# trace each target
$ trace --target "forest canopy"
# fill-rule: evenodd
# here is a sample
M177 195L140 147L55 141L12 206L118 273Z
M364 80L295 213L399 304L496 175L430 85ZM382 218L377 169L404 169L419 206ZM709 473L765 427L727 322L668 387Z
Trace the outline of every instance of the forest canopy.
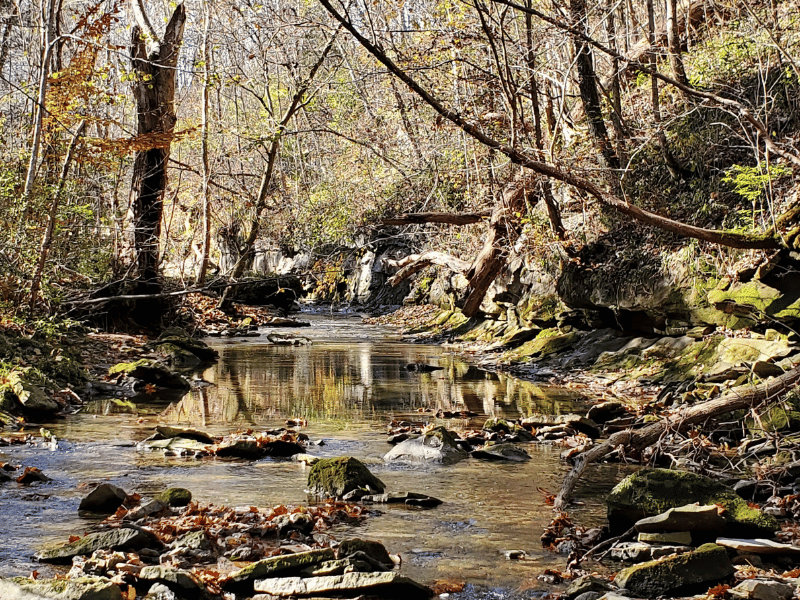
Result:
M799 248L800 206L795 178L799 168L800 35L790 2L640 1L613 2L520 0L303 2L189 1L179 5L141 0L108 0L71 3L43 0L40 4L5 2L0 12L1 194L0 290L5 302L49 310L78 289L124 280L144 282L140 292L159 288L164 275L192 286L218 276L238 278L257 267L265 251L310 255L309 269L328 270L342 253L393 242L413 252L438 251L479 271L486 221L492 220L496 267L509 246L567 257L600 231L669 246L686 239L701 240L700 251L721 255L745 250Z

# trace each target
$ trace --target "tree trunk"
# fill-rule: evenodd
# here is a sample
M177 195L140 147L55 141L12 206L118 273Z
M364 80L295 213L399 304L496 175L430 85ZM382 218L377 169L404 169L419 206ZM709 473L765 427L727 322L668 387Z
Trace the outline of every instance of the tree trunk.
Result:
M470 263L450 255L434 251L429 251L421 254L410 255L396 261L390 260L385 264L390 267L399 268L398 272L386 281L392 286L394 286L430 265L435 265L443 267L457 273L462 273L467 271L470 267Z
M132 0L137 24L133 29L131 54L135 73L134 94L137 107L137 137L146 147L136 152L133 171L131 208L134 233L134 250L138 277L145 286L152 289L160 286L157 280L163 198L167 183L167 166L176 118L174 104L177 61L182 40L186 15L184 5L180 4L176 7L166 28L163 41L158 38L148 19L140 0Z
M492 211L485 211L478 213L442 213L434 212L412 213L405 213L392 217L381 219L381 226L385 227L390 226L396 226L414 224L422 224L435 223L461 226L481 222L491 216Z
M681 46L678 25L677 4L677 0L666 0L666 21L667 43L670 63L674 79L686 85L690 84L684 68L682 57Z
M517 228L521 215L526 211L526 200L532 189L526 186L515 186L505 192L503 198L495 207L490 223L489 231L483 247L473 262L472 266L465 274L469 282L470 291L461 310L465 316L472 317L477 315L486 292L491 284L501 272L507 261L509 249L518 236Z
M210 181L211 177L209 160L208 137L209 124L208 120L210 77L210 68L209 35L211 5L205 1L204 6L203 40L202 45L203 64L202 115L202 136L201 141L203 186L202 191L202 252L200 260L200 266L195 285L200 285L204 284L209 264L211 233L210 199Z
M261 177L258 195L255 208L255 213L243 251L233 270L232 279L236 279L242 276L246 265L253 255L255 244L260 230L259 221L261 213L266 207L278 152L282 141L281 137L287 125L294 115L308 100L304 98L317 72L321 67L334 44L339 29L338 28L323 50L304 81L298 88L278 125L276 134L270 144L266 163ZM224 311L230 307L231 288L227 287L217 306Z
M42 239L37 267L31 284L29 308L32 314L35 309L44 269L52 242L53 233L57 216L57 211L61 195L78 142L85 130L86 121L82 120L74 134L65 156L61 174L54 192L49 211L47 225Z
M575 46L579 92L589 126L589 130L602 159L603 166L614 171L618 172L620 165L617 155L611 143L603 116L592 57L588 44L582 40L576 38L574 42ZM585 0L570 0L570 14L574 25L582 30L586 30L586 22L587 14ZM615 173L614 179L618 180L619 174Z

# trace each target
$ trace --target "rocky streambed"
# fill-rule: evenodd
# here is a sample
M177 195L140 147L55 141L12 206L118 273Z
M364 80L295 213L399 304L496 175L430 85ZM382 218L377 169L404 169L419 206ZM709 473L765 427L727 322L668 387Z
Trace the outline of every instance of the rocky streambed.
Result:
M247 343L229 337L194 355L195 340L181 341L175 331L143 348L126 340L103 379L89 388L105 396L86 404L74 389L59 396L31 381L29 391L60 398L59 409L80 412L62 421L43 420L34 428L31 415L13 416L23 402L13 383L4 408L13 418L3 435L6 484L0 484L9 539L20 541L0 554L4 575L30 575L2 580L5 590L57 598L119 597L132 598L386 596L430 595L533 597L563 593L568 598L679 596L698 592L715 597L781 598L794 586L795 518L800 510L793 487L792 407L784 401L776 411L752 413L705 428L668 430L655 447L638 454L619 446L585 477L567 514L552 518L551 502L571 462L619 431L635 431L670 413L734 389L742 377L773 377L789 368L797 353L787 338L714 336L616 339L604 332L543 335L536 352L508 349L492 364L567 383L558 389L473 369L437 348L406 343L371 326L292 330L284 325L274 339L247 326ZM375 480L330 488L312 477L316 464L337 459L358 462ZM673 471L647 470L610 489L632 471L631 462L704 471L717 481L659 478ZM115 485L113 514L105 518L81 506L89 488ZM184 507L161 496L176 484L191 490L194 499ZM340 547L351 540L382 543L380 557ZM613 504L619 489L639 489L630 482L647 484L621 510ZM56 563L70 559L66 567L51 567L43 545L61 547ZM252 580L240 587L230 579L260 563ZM175 366L193 362L187 351L199 359L193 370L176 377ZM698 370L688 385L677 375L688 367ZM625 562L600 565L592 561L601 556ZM581 579L582 574L600 569L602 579Z

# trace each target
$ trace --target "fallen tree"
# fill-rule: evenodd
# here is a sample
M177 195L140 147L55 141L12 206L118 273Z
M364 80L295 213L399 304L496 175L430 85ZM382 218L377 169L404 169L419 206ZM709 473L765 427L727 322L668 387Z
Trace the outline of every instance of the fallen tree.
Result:
M382 219L381 223L383 227L392 226L397 226L415 224L425 224L434 223L460 226L472 224L481 222L491 216L492 212L488 210L476 213L449 213L435 212L405 213L391 217Z
M416 255L411 255L397 261L387 261L388 266L401 268L398 272L387 281L393 287L430 265L442 266L454 272L463 273L469 282L468 294L461 312L466 316L472 317L477 315L485 293L506 264L509 250L518 235L519 216L525 211L527 201L532 195L533 187L526 184L518 183L509 187L491 213L489 228L483 247L471 263L444 253L431 251Z
M794 389L800 381L800 367L796 367L780 376L771 379L759 385L749 385L736 388L717 398L685 408L639 430L624 430L611 435L604 443L593 447L578 456L573 467L565 478L561 489L554 502L554 509L561 511L566 509L576 485L590 464L602 458L620 446L630 450L640 451L657 443L663 435L669 432L681 432L694 425L737 410L755 408L767 402L779 400Z

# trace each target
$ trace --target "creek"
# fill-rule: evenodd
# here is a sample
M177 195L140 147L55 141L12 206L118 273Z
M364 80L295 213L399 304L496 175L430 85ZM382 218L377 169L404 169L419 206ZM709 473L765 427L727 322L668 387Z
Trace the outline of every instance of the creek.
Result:
M403 556L402 573L428 584L437 579L460 580L494 590L525 590L526 597L546 587L535 579L546 568L563 568L565 559L541 548L539 537L554 515L540 489L557 492L567 468L559 459L560 447L526 445L533 459L525 463L492 463L469 458L455 465L386 465L381 457L389 448L385 429L392 418L429 423L438 409L476 412L476 418L452 420L448 425L479 427L488 416L514 418L532 413L586 412L586 402L570 389L543 386L476 369L441 347L406 342L392 329L362 323L358 315L301 315L312 327L274 331L311 338L309 346L269 345L264 327L261 337L205 340L220 352L219 362L195 374L211 384L172 402L154 397L135 403L111 400L93 401L83 411L46 425L59 439L58 450L35 445L0 448L0 461L38 467L53 481L24 486L14 483L0 484L0 523L4 524L0 553L0 576L27 574L35 569L44 575L55 569L30 558L41 546L82 534L97 521L77 514L78 505L90 482L108 481L132 493L148 494L174 485L190 489L196 500L234 506L306 503L307 467L289 460L188 459L138 451L135 444L149 436L158 423L197 427L219 436L241 428L279 428L290 418L308 420L301 430L323 446L310 445L309 453L325 457L351 455L363 461L393 491L421 492L444 500L444 505L428 510L375 506L377 513L355 528L343 526L332 532L338 540L353 535L381 540L391 552ZM602 498L621 476L616 466L600 466L587 475L579 494L585 505L572 513L578 522L588 526L604 522ZM412 362L444 367L431 373L412 372L406 366ZM502 551L523 549L529 556L524 561L507 560Z

